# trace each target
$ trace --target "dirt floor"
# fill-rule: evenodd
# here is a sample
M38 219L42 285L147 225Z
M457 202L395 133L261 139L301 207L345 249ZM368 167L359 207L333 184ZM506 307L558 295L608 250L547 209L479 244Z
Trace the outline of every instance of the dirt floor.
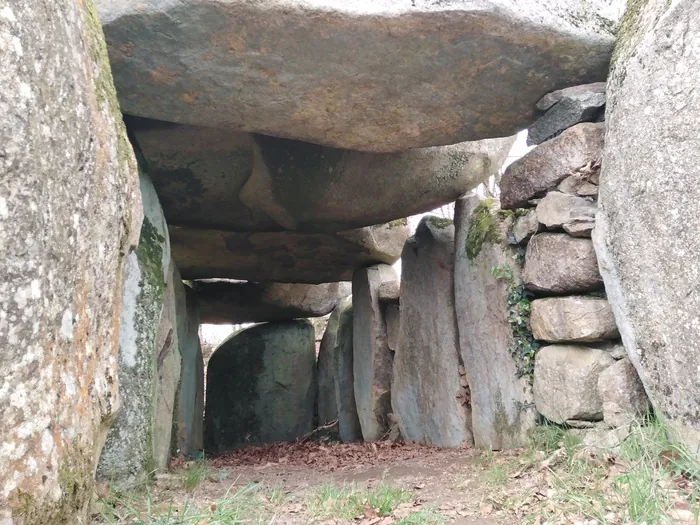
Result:
M287 443L247 448L202 462L173 461L171 473L158 475L154 483L138 495L114 495L102 486L103 495L94 510L93 524L196 525L272 524L373 525L504 525L532 523L538 525L572 524L576 525L646 523L698 523L696 488L684 476L660 467L639 478L632 464L617 456L589 454L569 438L556 435L526 449L492 453L469 448L438 449L411 444L389 442L344 444L325 442Z

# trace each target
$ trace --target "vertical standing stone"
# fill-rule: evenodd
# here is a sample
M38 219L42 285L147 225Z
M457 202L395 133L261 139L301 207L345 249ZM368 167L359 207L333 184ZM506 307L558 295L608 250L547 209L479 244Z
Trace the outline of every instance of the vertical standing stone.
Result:
M327 322L320 344L317 363L318 373L318 392L317 403L318 423L322 425L338 419L338 410L336 400L336 387L335 352L337 348L337 340L338 322L339 314L334 310Z
M125 256L138 241L141 214L136 163L124 129L112 81L102 31L91 1L57 0L42 2L26 0L0 0L0 251L0 475L0 523L43 525L88 522L87 510L92 491L95 462L119 407L117 360L122 274Z
M382 264L354 271L352 284L353 298L353 316L354 388L356 404L363 437L367 442L381 439L389 430L389 423L388 415L391 411L391 381L393 356L388 344L384 307L379 300L379 287L382 283L398 280L393 267Z
M338 316L338 325L336 341L336 347L334 353L335 363L334 367L336 376L335 386L336 390L336 404L338 411L340 439L345 442L362 441L362 433L355 400L354 383L353 314L352 298L346 298L338 306L333 314Z
M402 434L406 439L429 445L453 447L472 439L469 406L461 395L463 388L460 383L460 361L454 303L454 227L451 220L428 216L421 221L414 236L406 242L402 255L402 270L400 324L397 350L395 355L392 385L392 406Z
M157 467L153 452L154 406L157 378L157 339L164 303L166 282L171 261L167 226L155 191L147 176L141 174L140 183L144 209L144 216L138 248L129 255L124 268L121 316L119 338L119 392L122 402L122 408L109 431L97 470L98 479L112 483L121 490L128 489L142 482Z
M535 425L536 414L529 379L535 348L527 330L527 319L523 320L516 328L512 325L509 315L527 317L525 313L517 311L518 304L509 305L509 294L522 291L519 265L514 258L518 249L507 245L508 222L499 217L497 203L491 200L480 200L474 196L458 199L455 210L456 230L455 255L455 302L460 349L470 387L472 416L472 429L475 445L482 448L497 450L518 447L525 443L527 430ZM532 355L517 357L513 355L529 348ZM527 305L527 298L523 297L523 305Z
M179 346L182 362L180 383L177 394L173 428L172 450L174 454L182 454L188 457L198 454L203 448L204 386L204 368L201 344L199 338L199 310L196 292L188 286L176 286L177 329Z
M178 270L171 259L165 289L160 322L156 336L155 356L156 360L154 421L152 434L153 462L154 470L161 471L167 470L168 462L170 456L173 421L176 398L181 376L181 356L179 346L179 337L176 298L183 293L183 284Z
M690 0L630 2L625 24L621 29L608 83L608 101L606 117L606 141L600 180L600 199L593 239L606 289L624 344L656 411L694 452L700 453L700 348L698 333L700 326L700 247L698 234L700 227L698 168L700 160L700 17L697 2Z
M258 324L234 334L217 347L208 362L205 422L205 446L207 451L217 453L247 445L293 440L313 430L315 401L317 387L315 373L316 361L313 326L306 320Z

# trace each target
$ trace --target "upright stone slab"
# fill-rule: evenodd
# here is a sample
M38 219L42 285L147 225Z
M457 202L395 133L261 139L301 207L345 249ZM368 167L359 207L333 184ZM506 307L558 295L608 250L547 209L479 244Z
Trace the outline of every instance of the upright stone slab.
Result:
M218 453L247 445L293 440L313 430L316 390L314 332L311 322L300 320L287 322L259 324L234 334L219 345L208 361L205 422L205 450Z
M119 392L122 402L122 408L109 431L97 470L97 480L111 483L120 490L126 490L144 481L156 467L153 451L154 412L157 379L158 335L165 296L165 289L171 259L168 238L168 231L156 193L148 177L142 174L140 180L144 211L144 216L138 248L129 254L124 268L122 300L122 311L120 323L118 368L119 374Z
M171 442L177 392L179 388L181 376L181 356L179 346L179 335L181 331L177 325L177 296L183 293L183 284L176 266L171 260L169 265L168 276L164 293L163 307L156 337L156 370L154 419L152 436L153 458L153 468L157 471L166 471L171 450Z
M609 77L606 141L600 185L600 205L593 237L607 291L624 343L656 410L694 452L700 447L700 339L698 335L700 304L700 275L698 233L700 226L698 167L700 160L700 43L700 14L697 3L691 0L651 0L633 3L621 33Z
M119 407L117 367L118 336L124 257L137 242L141 219L136 162L126 137L114 91L103 38L91 2L0 0L0 281L0 491L0 524L45 525L88 522L87 509L92 491L95 462Z
M356 404L363 437L367 441L378 440L386 434L389 428L388 414L391 413L391 383L393 355L389 347L384 313L385 305L379 301L379 288L382 283L398 280L393 267L386 265L377 265L356 270L353 275L352 285L353 299L353 314L354 388Z
M338 319L336 346L334 353L336 379L335 383L336 391L336 403L338 414L340 439L345 442L362 441L362 433L356 405L354 388L353 310L352 299L346 298L337 308L333 315L337 315Z
M329 319L320 344L317 363L318 373L318 389L317 406L318 422L321 426L338 418L338 411L336 399L336 387L335 352L337 348L337 337L339 314L334 310Z
M179 346L182 363L180 381L175 404L173 427L172 450L174 455L182 454L187 457L199 455L203 448L204 388L204 366L201 345L199 337L199 312L197 296L196 292L188 286L175 286L176 296L177 328Z
M454 300L454 226L451 220L431 216L422 219L414 236L407 241L402 254L401 306L398 345L394 359L391 397L393 410L403 437L423 444L444 447L452 447L471 441L471 416L468 405L462 401L459 369L460 363Z
M457 200L455 211L456 230L455 243L455 303L460 352L465 368L471 395L472 429L475 445L481 448L497 450L519 447L525 443L528 430L536 424L536 417L528 373L531 365L528 355L516 360L512 350L519 343L535 352L532 339L526 336L526 326L516 341L509 317L511 306L508 302L509 293L520 284L520 268L514 258L517 249L507 244L507 235L510 218L505 222L498 211L498 203L491 200L481 200L474 195ZM500 277L493 274L495 267L501 271Z

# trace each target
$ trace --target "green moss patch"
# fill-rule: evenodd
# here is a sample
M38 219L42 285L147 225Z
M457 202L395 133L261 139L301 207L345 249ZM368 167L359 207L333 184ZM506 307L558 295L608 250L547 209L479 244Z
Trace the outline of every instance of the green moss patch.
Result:
M502 244L503 241L498 220L492 213L492 209L495 202L493 199L486 199L475 208L471 216L465 245L465 249L467 257L470 261L475 259L481 251L482 247L485 242L497 244Z

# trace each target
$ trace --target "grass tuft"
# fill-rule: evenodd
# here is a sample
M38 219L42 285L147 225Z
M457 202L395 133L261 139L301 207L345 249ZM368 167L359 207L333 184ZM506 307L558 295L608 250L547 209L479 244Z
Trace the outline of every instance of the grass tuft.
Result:
M353 519L361 517L368 513L375 513L380 516L388 516L398 505L411 500L411 493L404 489L391 487L382 482L371 488L350 484L337 485L329 484L321 486L310 498L307 507L309 514L317 518L330 518Z

